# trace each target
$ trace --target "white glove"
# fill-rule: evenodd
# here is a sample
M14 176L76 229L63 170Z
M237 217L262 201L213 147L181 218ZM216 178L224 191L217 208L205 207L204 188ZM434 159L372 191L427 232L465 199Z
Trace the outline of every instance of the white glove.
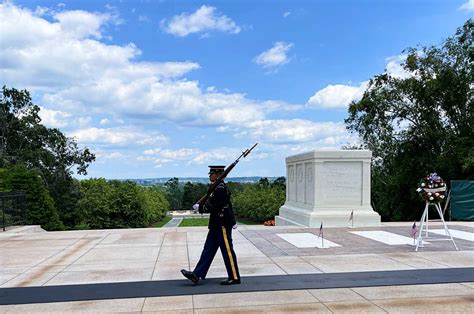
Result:
M236 224L232 227L234 230L238 228L238 225Z
M199 204L194 204L192 207L194 211L198 211L199 209Z

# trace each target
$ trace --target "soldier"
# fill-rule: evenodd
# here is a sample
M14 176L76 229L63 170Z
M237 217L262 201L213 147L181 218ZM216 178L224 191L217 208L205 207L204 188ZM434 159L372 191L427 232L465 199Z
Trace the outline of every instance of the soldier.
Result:
M235 225L236 228L236 222L230 199L230 193L226 184L222 181L210 196L201 211L210 213L208 229L208 233L200 259L193 272L182 269L181 273L196 285L200 280L205 278L218 248L220 248L228 274L228 278L220 283L223 285L233 285L241 282L235 253L233 249L232 238L232 230ZM209 176L210 182L215 182L224 171L225 166L210 166ZM193 206L194 210L199 210L198 203Z

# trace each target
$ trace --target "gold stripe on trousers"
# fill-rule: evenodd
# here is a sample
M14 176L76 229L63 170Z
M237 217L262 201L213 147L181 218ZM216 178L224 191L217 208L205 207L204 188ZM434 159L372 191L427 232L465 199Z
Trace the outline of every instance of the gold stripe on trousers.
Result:
M235 281L236 280L238 279L234 263L228 240L227 237L226 230L224 226L222 226L223 235L226 248L229 258L231 266L232 272Z

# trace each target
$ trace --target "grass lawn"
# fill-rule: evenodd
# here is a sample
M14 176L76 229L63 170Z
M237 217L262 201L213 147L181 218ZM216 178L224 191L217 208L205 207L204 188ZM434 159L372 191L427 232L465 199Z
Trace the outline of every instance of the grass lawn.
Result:
M208 218L184 218L180 224L179 227L183 227L202 226L208 226L209 220Z
M165 216L164 218L157 222L152 225L151 227L158 228L162 227L173 218L169 217L171 216Z

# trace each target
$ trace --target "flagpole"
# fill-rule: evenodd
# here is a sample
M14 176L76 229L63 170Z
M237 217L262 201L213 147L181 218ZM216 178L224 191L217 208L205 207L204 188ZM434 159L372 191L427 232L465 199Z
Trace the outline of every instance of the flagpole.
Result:
M322 246L321 248L324 248L324 236L323 227L323 223L321 220L321 225L320 225L318 237L321 236Z
M322 244L322 248L324 248L324 235L323 226L323 222L321 222L321 231L320 229L321 234Z

